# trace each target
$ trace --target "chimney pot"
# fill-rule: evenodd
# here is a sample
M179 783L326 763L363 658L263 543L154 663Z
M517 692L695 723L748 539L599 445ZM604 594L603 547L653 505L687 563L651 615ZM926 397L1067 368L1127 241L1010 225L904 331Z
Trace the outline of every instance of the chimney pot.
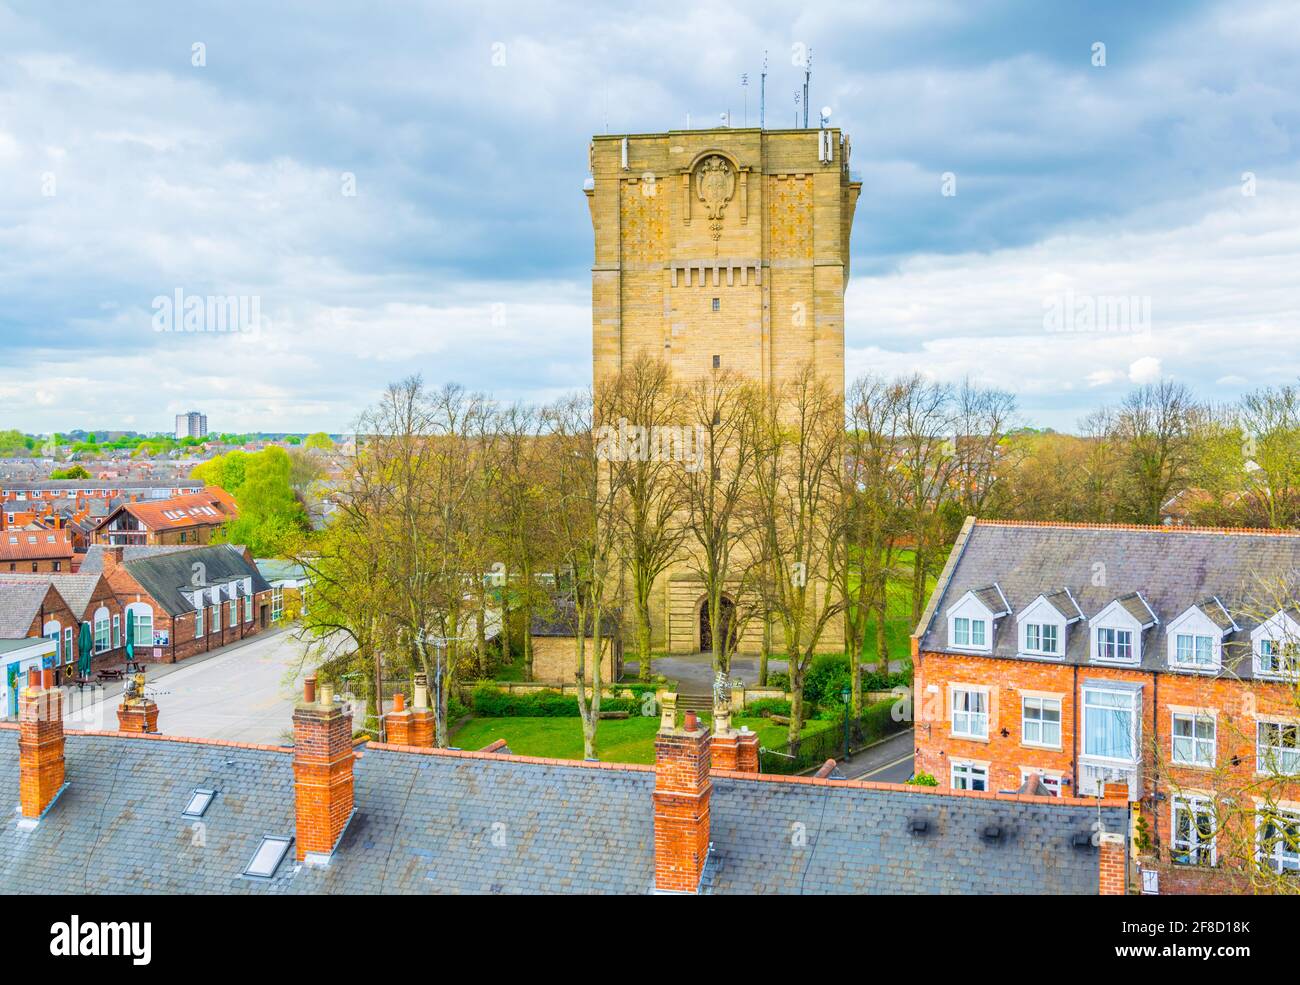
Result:
M316 688L317 680L314 675L309 675L304 682L304 689L303 694L304 702L310 704L315 703L316 699Z
M52 689L54 684L53 677L53 668L43 668L41 672L41 685L43 689L48 690Z
M688 709L685 714L684 719L684 729L687 731L696 731L699 726L698 717L696 713L693 709Z
M333 685L328 683L322 683L319 689L319 703L322 708L330 708L333 704Z
M401 712L405 710L405 695L401 692L396 692L393 696L393 710L396 712Z
M34 690L40 688L40 668L34 667L30 667L28 674L28 687Z

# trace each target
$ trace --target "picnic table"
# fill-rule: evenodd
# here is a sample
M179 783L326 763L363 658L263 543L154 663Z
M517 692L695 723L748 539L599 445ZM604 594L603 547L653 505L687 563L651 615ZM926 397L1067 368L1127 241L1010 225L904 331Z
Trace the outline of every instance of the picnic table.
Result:
M97 671L96 676L99 681L114 680L119 680L123 679L125 671L119 669L105 668Z

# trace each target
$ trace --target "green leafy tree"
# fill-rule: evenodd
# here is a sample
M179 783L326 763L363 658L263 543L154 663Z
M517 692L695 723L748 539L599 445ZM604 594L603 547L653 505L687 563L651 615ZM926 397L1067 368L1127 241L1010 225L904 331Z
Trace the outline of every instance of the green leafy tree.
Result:
M335 449L335 444L326 432L316 432L307 436L303 443L305 448L317 448L328 451Z

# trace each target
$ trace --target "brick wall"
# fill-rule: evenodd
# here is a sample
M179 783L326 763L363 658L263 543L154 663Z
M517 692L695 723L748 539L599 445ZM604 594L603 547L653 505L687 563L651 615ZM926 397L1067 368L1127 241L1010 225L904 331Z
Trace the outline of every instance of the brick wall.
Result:
M1141 809L1161 850L1157 864L1168 864L1172 829L1173 794L1249 797L1255 779L1255 732L1258 719L1297 719L1294 691L1284 683L1226 679L1193 674L1163 673L1092 666L1077 667L1043 662L924 652L918 658L915 677L916 771L935 775L940 789L951 789L951 763L958 759L988 765L990 790L998 791L1018 788L1025 767L1070 779L1064 793L1077 788L1076 764L1081 752L1081 697L1085 679L1141 683ZM1203 714L1215 719L1215 766L1206 768L1172 765L1173 714ZM989 697L989 737L986 742L951 735L951 690L954 684L985 688ZM1047 749L1023 744L1022 699L1026 696L1052 696L1061 700L1061 742L1059 748ZM1207 886L1231 884L1232 878L1189 873L1178 868L1162 880L1162 891L1205 892ZM1238 839L1238 850L1252 835L1230 826L1254 823L1231 810L1222 831L1223 840ZM1300 802L1299 780L1274 791L1280 800Z

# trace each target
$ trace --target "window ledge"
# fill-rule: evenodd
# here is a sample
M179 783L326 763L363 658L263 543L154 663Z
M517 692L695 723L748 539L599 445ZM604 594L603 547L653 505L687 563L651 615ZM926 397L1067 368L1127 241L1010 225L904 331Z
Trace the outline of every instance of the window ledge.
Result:
M1029 742L1021 740L1020 747L1045 751L1064 752L1063 745L1052 745Z
M990 740L988 736L982 737L957 733L950 731L949 735L950 739L987 744Z

